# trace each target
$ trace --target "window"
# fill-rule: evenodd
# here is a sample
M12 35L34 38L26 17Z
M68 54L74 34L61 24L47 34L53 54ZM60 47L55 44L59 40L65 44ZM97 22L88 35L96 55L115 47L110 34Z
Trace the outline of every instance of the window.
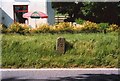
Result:
M12 6L14 7L14 22L25 23L25 21L26 19L22 17L23 14L28 12L28 5L16 5Z

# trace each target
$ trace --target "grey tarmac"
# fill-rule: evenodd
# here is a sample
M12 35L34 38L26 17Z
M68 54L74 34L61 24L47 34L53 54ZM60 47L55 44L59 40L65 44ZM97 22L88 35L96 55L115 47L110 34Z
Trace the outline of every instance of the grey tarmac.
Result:
M71 69L67 68L48 68L46 69L0 69L1 73L1 81L120 81L120 76L119 71L120 69L116 68L85 68L87 69L83 68L69 68Z

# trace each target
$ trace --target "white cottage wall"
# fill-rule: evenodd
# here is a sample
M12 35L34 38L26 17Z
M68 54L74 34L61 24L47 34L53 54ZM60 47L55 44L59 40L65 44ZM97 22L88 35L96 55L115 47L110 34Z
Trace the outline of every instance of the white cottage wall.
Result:
M46 6L46 2L45 1L47 0L39 1L41 0L37 0L33 1L35 0L30 0L30 4L28 9L30 9L28 11L30 12L39 11L44 13L47 14ZM48 23L47 20L47 18L43 18L42 20L42 18L38 19L35 19L29 18L29 22L30 26L35 27L35 23L38 25Z
M2 11L1 7L2 3L1 5L2 1L1 3L2 0L0 0L0 23L2 23Z
M47 20L50 25L51 23L51 25L55 23L55 12L52 7L52 5L50 1L51 0L47 0L46 4L47 3L46 11L47 9L48 19Z
M2 11L0 7L0 25L2 22Z
M51 3L47 1L51 1L49 0L13 0L5 1L7 0L2 0L2 4L1 8L3 11L2 10L2 15L1 14L0 16L2 16L2 19L1 21L7 26L8 26L14 22L14 14L12 13L14 13L13 9L13 5L28 5L28 12L40 11L48 15L48 18L38 19L36 19L36 21L37 25L45 23L54 24L54 11L51 7ZM29 18L29 24L31 27L35 27L35 19L33 19Z
M13 24L14 19L13 18L13 6L10 5L14 5L13 4L12 0L11 2L9 1L10 2L4 1L3 0L1 4L3 5L1 5L2 13L2 23L6 25L7 26L9 26L12 22Z

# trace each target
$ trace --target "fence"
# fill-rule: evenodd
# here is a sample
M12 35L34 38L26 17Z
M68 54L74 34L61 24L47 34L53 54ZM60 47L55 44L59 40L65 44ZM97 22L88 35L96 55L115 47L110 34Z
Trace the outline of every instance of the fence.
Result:
M68 18L70 16L55 16L55 23L64 22L64 20Z

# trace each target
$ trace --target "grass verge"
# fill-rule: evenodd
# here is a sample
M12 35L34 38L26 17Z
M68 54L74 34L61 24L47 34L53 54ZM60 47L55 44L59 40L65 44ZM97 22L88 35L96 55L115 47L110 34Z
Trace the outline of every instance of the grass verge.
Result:
M2 59L2 68L74 68L76 67L81 68L100 67L120 67L118 64L118 60L120 57L120 50L118 44L118 33L113 32L111 33L104 34L102 33L91 33L87 34L83 33L75 34L40 34L28 35L10 34L4 34L2 38L2 55L1 53ZM56 39L59 37L65 37L65 38L68 42L72 44L72 48L68 48L65 54L59 54L55 51L55 47Z

